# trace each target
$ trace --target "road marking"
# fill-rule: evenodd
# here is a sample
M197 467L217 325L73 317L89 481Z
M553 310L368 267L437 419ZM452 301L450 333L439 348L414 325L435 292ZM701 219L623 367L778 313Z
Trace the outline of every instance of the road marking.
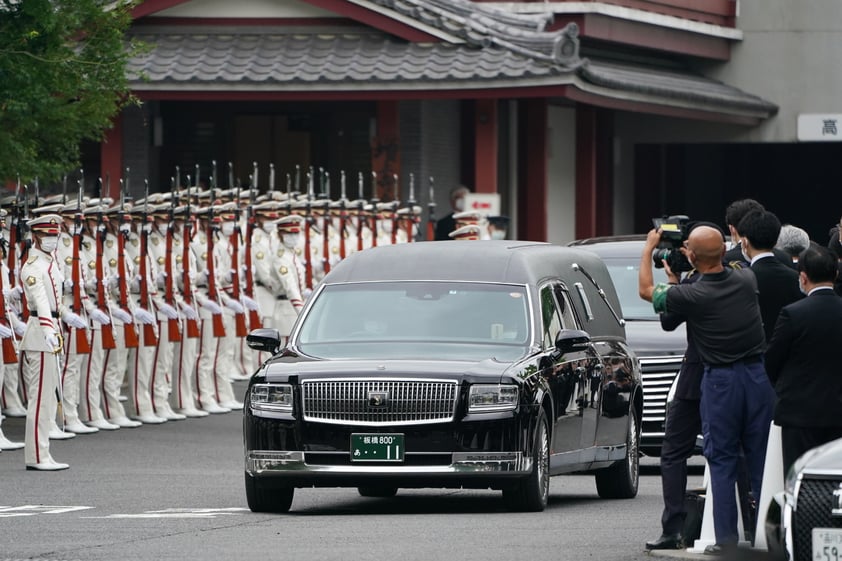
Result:
M175 508L160 510L147 511L143 513L129 514L114 514L106 516L96 517L83 517L86 518L115 519L140 519L163 518L214 518L221 516L239 515L245 512L249 512L247 508L233 507L228 508Z
M13 517L32 516L40 514L62 514L91 509L95 508L88 506L58 506L36 505L23 505L14 507L8 506L0 506L0 517Z

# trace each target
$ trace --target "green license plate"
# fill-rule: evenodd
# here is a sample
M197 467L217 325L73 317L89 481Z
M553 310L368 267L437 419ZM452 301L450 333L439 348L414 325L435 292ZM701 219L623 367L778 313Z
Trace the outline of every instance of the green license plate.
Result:
M351 460L355 462L403 462L405 449L404 442L404 434L352 434L350 445Z

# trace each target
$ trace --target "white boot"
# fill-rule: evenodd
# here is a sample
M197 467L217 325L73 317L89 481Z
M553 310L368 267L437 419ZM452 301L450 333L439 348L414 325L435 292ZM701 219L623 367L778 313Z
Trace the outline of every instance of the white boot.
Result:
M13 450L20 449L24 447L24 443L11 441L5 437L5 436L0 428L0 450Z

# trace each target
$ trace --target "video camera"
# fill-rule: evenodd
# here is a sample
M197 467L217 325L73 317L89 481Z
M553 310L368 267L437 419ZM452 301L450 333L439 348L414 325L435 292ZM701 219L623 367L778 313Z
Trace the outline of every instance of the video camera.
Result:
M689 217L685 215L676 215L653 219L654 228L661 230L661 241L654 251L652 257L655 268L664 268L664 261L674 273L678 274L692 270L692 266L686 257L680 250L689 235Z

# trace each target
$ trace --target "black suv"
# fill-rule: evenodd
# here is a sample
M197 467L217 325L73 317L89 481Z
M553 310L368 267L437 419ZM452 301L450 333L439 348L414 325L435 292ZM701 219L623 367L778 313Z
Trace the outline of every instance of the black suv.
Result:
M668 395L680 368L686 346L686 336L684 325L671 332L666 332L661 328L659 319L651 304L641 299L638 293L638 274L640 258L645 242L645 236L639 235L588 238L571 242L570 246L586 249L599 255L605 263L611 276L618 295L626 322L627 341L639 358L641 365L644 396L641 442L641 451L648 455L659 456L662 443ZM666 277L661 269L655 269L656 282L666 282Z

